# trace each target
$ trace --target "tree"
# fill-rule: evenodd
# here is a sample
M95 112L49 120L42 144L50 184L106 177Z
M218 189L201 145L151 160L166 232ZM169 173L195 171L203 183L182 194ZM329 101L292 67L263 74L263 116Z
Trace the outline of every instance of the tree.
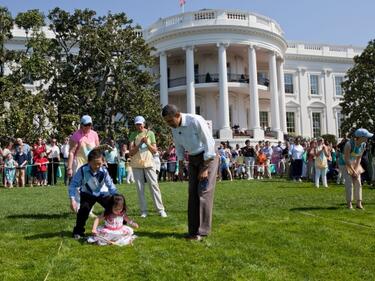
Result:
M41 136L58 135L61 139L70 134L76 129L81 115L90 114L94 119L94 126L102 138L126 139L134 117L138 115L143 115L156 132L163 144L168 143L170 135L160 115L160 105L158 101L158 94L154 86L155 78L148 70L154 66L154 59L150 54L152 50L141 37L137 36L132 22L124 13L99 16L92 10L75 10L73 14L56 7L48 14L49 28L55 35L47 37L43 30L45 23L44 15L37 10L32 10L18 14L14 21L5 7L1 12L2 18L1 40L3 51L4 43L12 37L10 31L14 22L25 31L26 37L24 50L13 52L6 50L7 56L1 55L1 62L7 62L11 69L11 74L0 80L1 93L0 102L12 105L3 109L0 114L4 122L0 122L0 135L21 136L37 134ZM22 83L26 78L38 82L32 94L23 87ZM27 104L19 102L24 100Z
M343 132L349 132L354 127L358 128L363 127L373 132L375 131L375 50L375 40L371 40L361 55L354 57L354 65L347 73L347 80L343 82L342 86L344 91L344 98L340 105L342 108L342 113L345 117L342 123L341 128Z
M48 77L45 71L48 67L48 59L42 56L42 49L47 41L40 29L44 24L44 16L36 10L32 10L27 12L18 14L14 20L6 8L0 7L0 61L1 65L0 78L0 135L6 138L12 138L21 137L29 141L33 140L38 136L47 136L51 129L51 125L47 120L48 113L50 109L49 104L45 102L44 97L43 90L39 89L32 91L26 89L23 84L27 80L40 80ZM26 31L25 49L19 50L9 50L5 48L5 43L12 38L11 31L15 23ZM10 70L10 73L5 73L6 68Z
M153 66L154 58L150 55L151 50L141 37L137 37L132 21L128 19L124 13L116 14L109 13L105 16L96 16L96 12L89 10L77 10L72 14L55 7L48 16L50 23L50 28L55 34L53 41L55 47L49 55L53 58L53 72L47 95L57 109L56 113L57 127L64 134L69 133L63 130L67 121L79 120L79 116L83 114L93 115L95 128L102 137L121 138L126 138L129 130L129 126L136 115L143 115L158 132L166 132L160 113L160 107L154 85L155 78L146 70ZM165 133L160 135L165 139Z

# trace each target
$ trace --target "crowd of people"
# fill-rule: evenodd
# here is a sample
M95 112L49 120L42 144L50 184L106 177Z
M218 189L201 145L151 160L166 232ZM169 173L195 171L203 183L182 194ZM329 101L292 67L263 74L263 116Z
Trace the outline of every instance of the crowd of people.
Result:
M362 209L362 184L366 181L374 186L375 179L375 142L373 134L362 128L358 129L348 138L343 138L339 144L330 143L327 139L319 138L308 140L298 137L289 142L271 144L268 140L260 141L253 145L250 140L246 140L243 147L239 143L233 147L228 142L221 142L217 148L204 119L198 115L180 113L174 105L168 105L163 108L162 115L165 121L172 129L174 143L164 150L157 147L155 135L146 125L146 120L140 115L134 119L135 131L130 135L127 143L117 143L112 139L107 140L104 145L100 145L98 134L94 131L91 117L87 115L82 116L79 129L59 145L56 138L52 138L47 142L39 137L33 145L24 143L21 138L8 142L4 148L0 150L0 159L4 186L11 189L15 184L23 188L27 182L30 186L54 186L60 177L68 187L71 209L77 213L77 220L73 232L75 238L84 236L86 220L91 213L93 205L97 202L104 207L105 213L97 218L92 232L96 233L99 221L104 220L108 228L104 227L104 232L114 227L113 223L121 229L122 243L130 243L134 238L132 230L123 226L122 222L138 227L126 214L125 199L118 194L115 184L124 182L135 183L139 201L140 216L144 218L148 215L144 188L148 184L155 209L161 217L167 217L158 181L189 180L188 221L189 232L186 239L200 240L202 236L207 236L211 229L213 198L216 181L237 179L256 180L270 179L274 177L289 179L296 182L311 181L317 189L321 185L327 189L329 180L345 184L347 208L352 209L353 195L357 209ZM92 240L103 243L103 238Z
M337 145L320 138L308 140L296 137L292 142L286 141L271 145L269 141L260 141L254 145L249 140L245 141L244 146L237 144L233 147L227 142L221 142L217 149L219 157L219 165L217 176L219 180L245 179L249 180L258 179L270 179L274 177L289 179L293 181L312 181L316 187L328 187L328 180L342 185L345 181L344 176L345 165L343 165L344 149L348 139L344 137ZM60 145L55 137L47 141L39 137L33 145L25 144L21 138L8 142L2 150L0 147L0 158L3 175L3 186L10 188L14 186L25 187L25 185L50 186L56 185L58 179L66 185L69 181L68 161L69 155L69 136ZM130 164L131 156L128 143L117 143L114 139L110 139L106 142L109 147L104 153L105 164L115 184L129 183L135 183L134 173ZM185 152L183 167L178 164L176 153L176 149L173 143L164 149L157 147L155 142L155 149L152 155L152 163L155 168L157 181L175 181L188 179L188 154ZM375 181L375 141L370 139L364 145L361 157L361 165L365 171L361 175L361 181L374 185ZM183 177L178 177L181 169Z

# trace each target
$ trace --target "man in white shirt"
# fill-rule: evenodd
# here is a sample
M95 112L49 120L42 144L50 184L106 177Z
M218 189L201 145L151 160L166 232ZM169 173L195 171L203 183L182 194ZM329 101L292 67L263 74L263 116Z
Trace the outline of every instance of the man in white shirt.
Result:
M172 128L172 132L176 149L177 159L179 162L179 167L184 167L184 154L186 150L189 155L189 182L188 215L188 228L189 232L186 238L190 240L201 240L203 236L207 236L211 230L212 216L213 198L216 181L216 175L218 167L219 159L215 151L215 142L212 136L206 121L199 115L181 113L175 105L166 105L162 111L162 115L167 124ZM183 169L179 169L179 175L181 179L183 175Z
M69 137L66 137L64 141L64 143L61 147L61 154L63 159L64 167L64 185L67 185L68 183L67 167L69 154Z

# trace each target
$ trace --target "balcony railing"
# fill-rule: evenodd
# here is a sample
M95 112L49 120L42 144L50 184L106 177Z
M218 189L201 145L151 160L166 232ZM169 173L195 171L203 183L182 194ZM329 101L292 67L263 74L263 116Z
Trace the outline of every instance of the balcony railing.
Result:
M215 83L219 82L219 74L215 73L214 74L208 73L207 74L199 75L195 75L195 76L194 80L195 84L210 83ZM228 73L227 76L227 80L228 82L249 83L249 77L248 75L240 74ZM182 77L180 77L168 80L168 88L172 88L180 86L185 86L186 84L186 76ZM262 85L268 87L269 85L269 81L267 78L259 77L258 78L258 85ZM159 82L155 87L159 88Z

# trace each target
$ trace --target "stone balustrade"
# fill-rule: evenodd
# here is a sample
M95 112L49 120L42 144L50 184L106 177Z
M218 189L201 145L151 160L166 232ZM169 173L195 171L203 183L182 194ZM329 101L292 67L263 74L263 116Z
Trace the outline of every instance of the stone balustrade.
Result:
M262 29L274 33L280 36L283 36L283 31L277 22L267 17L255 13L229 10L201 10L196 12L189 12L165 18L162 18L157 21L148 28L143 31L143 35L146 41L150 40L154 37L165 33L169 31L177 30L191 27L202 26L226 26L242 26Z

